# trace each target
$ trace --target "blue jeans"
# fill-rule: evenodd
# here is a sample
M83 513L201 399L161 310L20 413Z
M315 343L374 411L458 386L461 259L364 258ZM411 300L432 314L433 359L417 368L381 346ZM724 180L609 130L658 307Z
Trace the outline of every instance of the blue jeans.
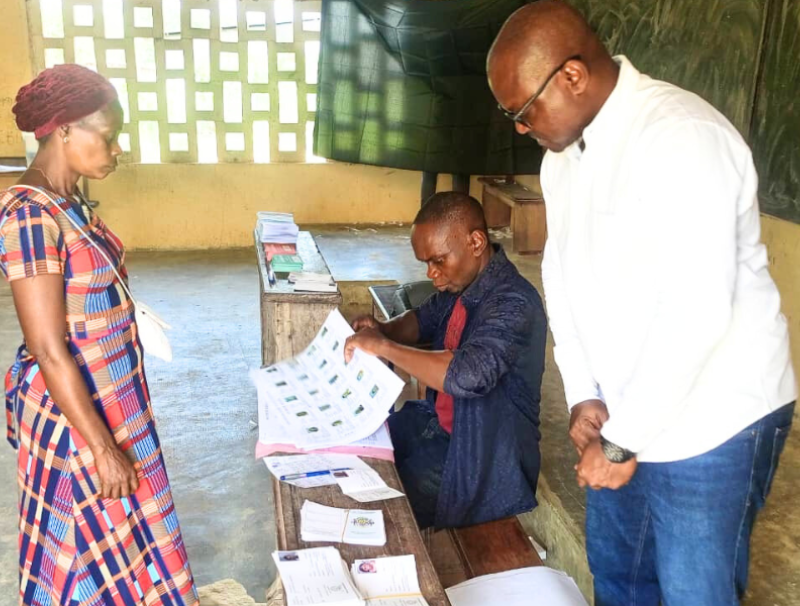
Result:
M401 410L390 415L388 420L390 433L395 450L395 464L418 524L421 530L434 525L439 494L451 436L439 424L435 409L428 401L407 401Z
M630 483L619 490L588 490L586 530L589 565L594 576L595 606L705 606L737 606L747 584L750 537L756 513L763 507L792 422L794 404L789 404L761 419L712 451L686 460L666 463L641 463Z

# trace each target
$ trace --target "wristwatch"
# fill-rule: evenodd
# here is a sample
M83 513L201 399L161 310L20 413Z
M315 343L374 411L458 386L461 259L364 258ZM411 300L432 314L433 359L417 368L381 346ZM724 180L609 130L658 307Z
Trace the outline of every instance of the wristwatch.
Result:
M628 461L636 456L634 453L615 444L607 440L601 435L600 440L602 449L605 456L611 463L623 463Z

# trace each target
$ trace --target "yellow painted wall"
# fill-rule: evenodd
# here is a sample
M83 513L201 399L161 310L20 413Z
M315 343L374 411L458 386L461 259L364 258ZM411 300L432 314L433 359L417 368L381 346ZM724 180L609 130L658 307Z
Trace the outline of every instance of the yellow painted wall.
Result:
M90 197L102 201L98 213L121 237L129 249L193 249L247 246L252 244L252 232L258 210L293 212L297 223L372 223L412 220L419 207L421 173L357 165L335 164L316 165L298 164L257 165L253 164L173 165L125 165L103 182L90 182Z
M777 284L782 297L782 309L789 323L794 364L798 377L800 377L800 225L762 214L762 238L768 249L771 273ZM800 407L796 413L800 417Z
M24 155L24 147L20 135L16 129L11 111L17 90L32 78L27 20L24 0L2 0L2 34L0 34L0 157L20 157Z

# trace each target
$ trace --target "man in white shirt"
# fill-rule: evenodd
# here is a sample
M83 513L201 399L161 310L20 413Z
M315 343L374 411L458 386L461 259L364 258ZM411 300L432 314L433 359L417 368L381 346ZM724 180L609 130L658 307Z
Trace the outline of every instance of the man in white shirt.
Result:
M767 251L761 242L756 175L749 148L729 121L699 96L640 74L624 56L612 58L580 14L563 1L543 0L522 7L506 22L489 55L487 66L491 90L519 133L533 137L547 150L540 173L547 209L548 239L543 258L543 280L556 357L571 412L570 435L579 454L578 481L587 491L587 548L598 606L659 605L725 606L738 604L746 586L750 535L756 512L763 506L792 420L796 386L778 291L768 272Z

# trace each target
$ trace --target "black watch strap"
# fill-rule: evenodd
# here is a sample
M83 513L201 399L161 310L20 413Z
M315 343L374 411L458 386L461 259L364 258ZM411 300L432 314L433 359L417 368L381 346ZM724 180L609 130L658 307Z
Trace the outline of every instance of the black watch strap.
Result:
M601 435L600 440L603 452L606 458L613 463L624 463L635 457L635 453L621 447L607 440Z

